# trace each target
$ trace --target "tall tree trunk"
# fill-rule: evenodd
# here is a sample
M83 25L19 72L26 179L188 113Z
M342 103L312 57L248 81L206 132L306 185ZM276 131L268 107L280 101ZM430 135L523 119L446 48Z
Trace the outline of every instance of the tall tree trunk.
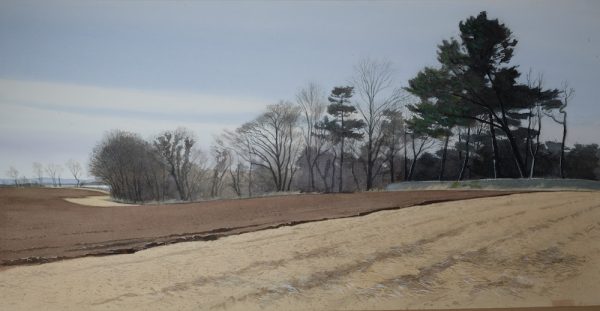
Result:
M438 178L441 182L444 178L444 174L447 156L447 151L449 140L450 135L448 134L445 139L443 151L441 159L440 169L439 178Z
M462 135L463 137L462 131L459 131L458 136L458 145L461 146L462 146ZM462 162L462 151L460 147L458 150L458 156L459 162Z
M509 128L502 128L505 133L509 141L515 162L516 164L521 178L525 177L525 167L522 156L515 139L511 132Z
M465 168L466 170L468 164L469 158L470 152L469 154L470 142L470 132L471 128L469 127L468 126L467 132L467 136L465 142L465 156L464 161L462 165L461 170L459 174L458 180L460 181L464 178Z
M352 160L351 165L351 172L353 177L354 183L355 181L356 190L360 190L360 183L357 176L356 175L355 165L356 161L354 160Z
M395 181L395 167L394 162L395 158L393 154L392 152L392 154L389 158L390 174L390 183L394 183Z
M251 197L252 197L252 188L253 184L252 175L252 164L251 162L249 166L248 177L248 196Z
M530 108L529 111L528 121L527 132L527 136L525 146L526 146L526 150L531 150L532 139L531 138L531 133L532 131L531 126L533 115L533 108ZM525 152L525 162L524 160L525 167L529 167L529 162L530 152Z
M331 163L332 167L331 184L330 188L332 193L333 192L335 191L335 163L337 158L337 154L334 150L334 157Z
M412 178L416 164L417 160L417 157L415 147L415 143L414 134L411 134L412 144L413 158L411 163L410 170L408 176L408 180L412 180Z
M344 139L343 136L341 140L340 155L340 164L338 180L339 180L338 191L339 192L341 193L343 190L343 170L344 150Z
M492 156L493 168L493 177L494 179L498 178L500 174L499 157L499 153L497 143L495 128L493 124L490 124L490 133L492 141L493 157ZM493 117L491 113L489 114L490 122L493 122Z
M407 153L407 133L405 128L404 133L404 181L408 180L408 170Z
M317 164L316 167L318 173L321 178L321 182L322 181L324 186L324 190L326 193L330 192L330 190L329 185L327 180L329 169L331 165L331 160L328 159L325 164L324 173L321 169L320 165Z
M565 110L563 113L563 123L562 121L563 127L563 132L561 146L560 167L560 172L561 178L565 178L564 166L566 161L565 156L565 145L567 133L567 113Z
M515 161L521 178L525 177L525 167L522 156L515 139L509 127L506 115L505 107L501 96L494 81L491 76L490 72L488 70L487 76L492 85L492 87L500 104L501 108L501 129L505 134L509 141L513 155ZM493 124L493 116L491 111L490 114L490 120ZM498 159L498 157L495 158Z
M308 168L309 178L310 191L313 192L315 191L314 172L314 164L313 166L314 161L312 159L312 151L309 151L311 147L307 145L305 150L305 155Z
M369 137L367 152L367 163L366 190L369 191L372 187L373 183L372 172L373 168L372 157L372 153L373 147L371 137Z
M534 170L536 161L536 157L539 150L540 143L541 129L541 112L542 111L538 110L538 123L536 141L536 145L535 150L534 152L532 146L529 146L530 153L531 157L531 162L529 176L530 180L534 175Z

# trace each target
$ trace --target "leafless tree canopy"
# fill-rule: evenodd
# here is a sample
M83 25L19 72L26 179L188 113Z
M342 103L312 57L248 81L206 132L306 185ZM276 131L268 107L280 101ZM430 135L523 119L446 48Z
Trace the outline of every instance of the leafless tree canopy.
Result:
M38 184L41 185L42 185L43 181L43 178L44 168L42 164L38 162L34 162L32 165L32 168L35 175L38 179Z
M220 197L224 186L225 178L229 172L232 165L232 156L230 151L225 148L221 148L217 145L218 146L213 146L212 154L214 161L212 172L211 183L211 191L210 193L211 197Z
M47 164L45 169L47 174L51 178L53 186L55 187L57 186L61 186L61 182L60 180L63 169L61 166L54 163L51 163Z
M323 90L315 83L310 83L300 90L296 96L296 100L301 112L301 125L302 135L304 142L304 150L302 156L305 161L306 169L308 176L310 191L316 191L315 180L315 170L321 156L325 148L326 142L323 138L323 135L317 135L315 125L322 119L326 111L325 95Z
M113 131L106 134L103 140L94 148L90 161L90 173L107 183L111 188L111 193L114 198L126 201L141 202L150 200L158 196L154 191L154 183L159 182L155 178L155 170L160 170L162 164L153 157L152 146L136 134L123 131Z
M76 181L78 188L81 184L80 180L81 176L83 173L83 168L79 162L73 159L71 159L66 162L66 166Z
M381 163L378 159L381 155L385 136L384 126L386 118L386 111L393 111L398 110L401 103L407 96L405 92L400 88L394 85L394 72L391 62L387 61L380 61L368 59L363 59L355 66L355 75L352 81L353 85L358 96L358 99L355 104L357 109L365 122L365 132L366 136L365 155L363 161L366 174L366 189L368 190L372 188L378 170L380 169Z
M299 115L299 111L297 107L288 102L281 102L275 105L268 106L267 111L252 121L242 125L238 131L248 143L249 153L252 158L252 164L261 167L270 173L274 187L276 191L285 191L290 189L293 178L296 171L296 162L300 150L298 142L300 138L300 132L297 126Z
M167 131L158 136L154 142L154 145L163 162L169 167L169 172L175 183L180 199L187 200L191 199L190 186L188 175L192 166L190 159L195 140L192 133L185 129L180 128L174 131Z
M7 172L6 171L7 175L8 176L12 179L13 179L15 186L19 186L19 172L14 166L10 166Z

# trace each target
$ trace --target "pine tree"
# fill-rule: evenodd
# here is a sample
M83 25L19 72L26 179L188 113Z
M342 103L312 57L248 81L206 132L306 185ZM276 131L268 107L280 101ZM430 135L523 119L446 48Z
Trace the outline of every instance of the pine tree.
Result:
M339 176L338 192L343 192L343 178L344 144L346 139L360 139L364 136L360 131L364 126L364 121L351 118L356 112L356 108L350 104L350 99L353 95L353 87L346 86L344 87L334 87L328 99L330 103L327 108L328 114L332 116L332 120L327 116L315 127L319 129L324 129L329 133L329 138L334 145L340 145Z

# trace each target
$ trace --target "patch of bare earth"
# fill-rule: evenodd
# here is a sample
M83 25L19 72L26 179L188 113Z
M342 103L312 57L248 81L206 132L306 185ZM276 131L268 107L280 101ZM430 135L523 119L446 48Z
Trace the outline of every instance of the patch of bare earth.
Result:
M355 216L381 210L400 208L429 202L453 200L509 194L505 191L422 191L357 193L353 194L301 195L179 204L131 206L110 202L96 191L74 189L26 188L0 188L0 265L14 265L40 263L75 257L131 253L151 247L185 241L212 240L224 236L263 229L318 220Z
M600 305L600 192L558 192L521 194L433 204L380 212L361 217L337 219L225 237L214 241L182 243L145 250L134 254L83 258L41 265L16 267L0 272L0 309L21 310L108 310L265 310L467 308L569 305Z
M90 196L82 198L65 198L65 201L85 206L103 207L122 206L136 206L135 204L121 203L113 201L109 195L100 196L96 195L94 196Z

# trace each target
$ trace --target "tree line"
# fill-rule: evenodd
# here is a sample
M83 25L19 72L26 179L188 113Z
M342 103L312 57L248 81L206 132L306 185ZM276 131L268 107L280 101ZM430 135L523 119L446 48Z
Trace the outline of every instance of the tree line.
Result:
M473 178L519 178L550 177L598 179L599 153L597 144L567 146L567 110L574 96L574 89L565 84L558 88L545 88L543 76L529 72L523 75L511 61L517 41L507 26L481 12L459 23L459 37L441 41L437 49L437 65L425 67L403 87L397 86L391 61L365 59L356 64L352 79L326 90L312 82L299 90L293 101L283 100L267 107L260 115L232 130L225 130L215 138L208 152L197 149L197 140L191 131L181 128L163 132L148 141L135 133L116 130L108 133L94 149L90 159L90 173L110 185L114 198L129 201L197 200L205 198L231 196L253 196L271 192L294 191L317 192L339 192L369 190L394 182L413 180L459 180ZM563 128L559 142L542 141L542 124L552 121Z
M13 166L10 166L6 173L7 175L15 186L40 186L48 184L55 187L60 187L64 184L62 178L65 166L75 181L75 186L79 187L82 183L82 177L84 173L84 167L77 161L73 159L69 159L64 166L54 163L43 164L39 162L34 162L32 165L32 170L35 177L33 178L28 178L27 176L20 174L19 170ZM47 177L50 181L43 180Z

